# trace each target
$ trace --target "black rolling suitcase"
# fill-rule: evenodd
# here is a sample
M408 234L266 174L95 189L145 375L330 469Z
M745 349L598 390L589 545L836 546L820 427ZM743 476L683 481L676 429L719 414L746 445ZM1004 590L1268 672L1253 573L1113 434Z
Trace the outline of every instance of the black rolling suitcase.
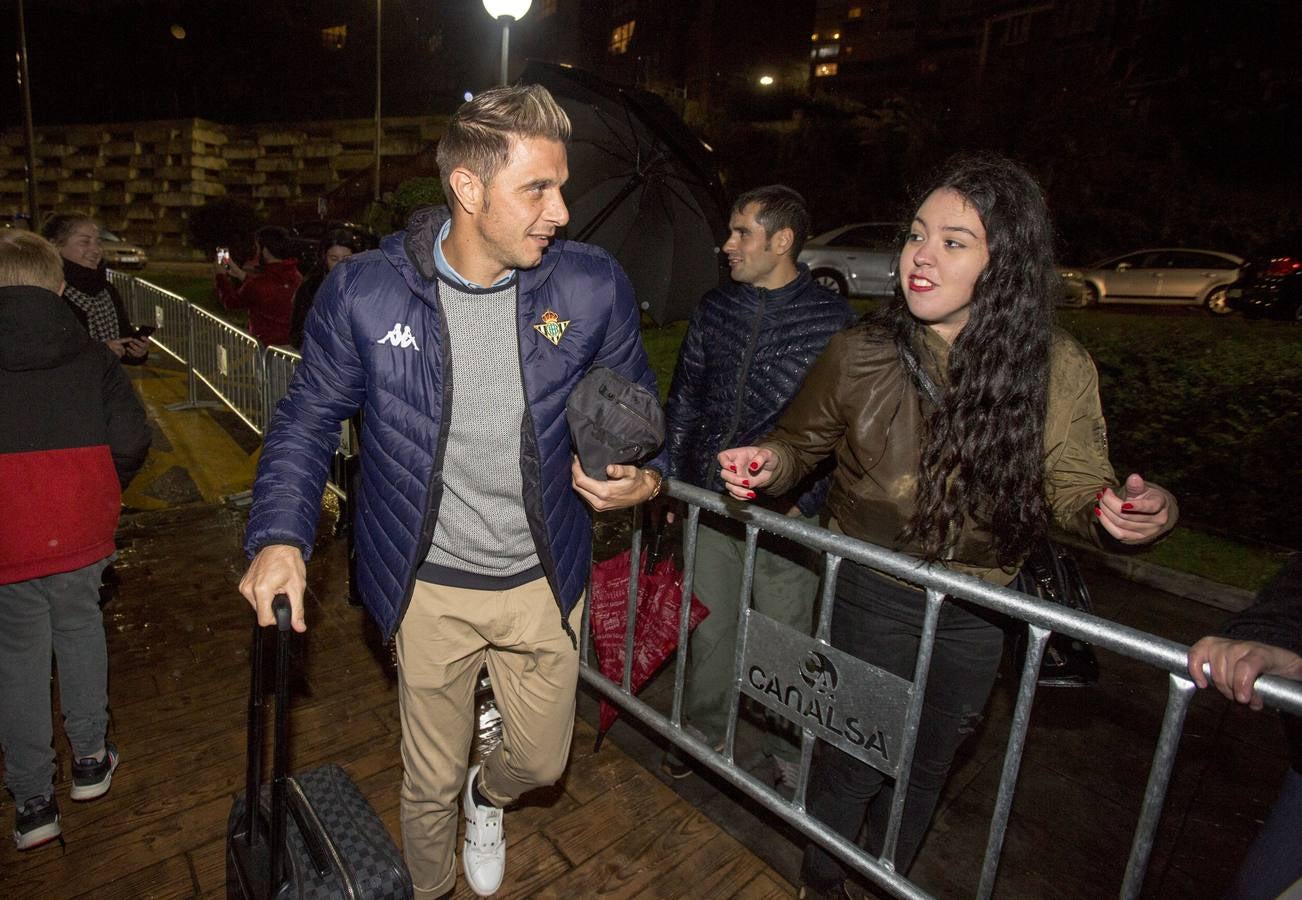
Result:
M262 737L262 642L264 629L254 625L249 706L246 790L236 798L229 817L227 835L227 897L266 900L286 898L344 898L362 900L413 898L411 878L382 821L340 766L331 764L287 776L289 604L284 596L276 598L277 635L275 689L276 699L273 777L270 785L260 785ZM260 798L256 809L249 808L246 798L255 794Z

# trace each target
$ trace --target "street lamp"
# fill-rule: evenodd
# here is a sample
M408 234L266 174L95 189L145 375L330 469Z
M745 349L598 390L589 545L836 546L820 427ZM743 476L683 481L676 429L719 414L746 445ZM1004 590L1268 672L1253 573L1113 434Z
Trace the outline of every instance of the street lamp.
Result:
M766 87L773 85L775 81L772 75L764 74L759 79L759 85Z
M508 64L509 30L511 23L520 19L527 13L531 5L531 0L483 0L483 5L487 13L502 24L502 32L500 77L500 83L504 85L508 84Z

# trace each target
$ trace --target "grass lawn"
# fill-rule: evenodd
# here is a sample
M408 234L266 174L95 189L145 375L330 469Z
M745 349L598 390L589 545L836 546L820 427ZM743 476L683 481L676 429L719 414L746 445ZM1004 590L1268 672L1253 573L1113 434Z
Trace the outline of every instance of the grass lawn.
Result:
M1145 555L1153 562L1250 590L1258 589L1281 565L1287 548L1302 548L1302 479L1297 478L1296 437L1302 430L1302 327L1289 323L1212 317L1200 309L1111 309L1059 310L1058 323L1080 341L1096 359L1113 460L1119 475L1135 470L1171 489L1181 501L1182 527ZM204 266L158 264L142 274L144 279L180 294L243 328L244 313L223 310L213 296L211 276ZM647 324L642 336L664 400L687 323L680 322L661 327ZM858 312L871 311L875 301L854 301Z

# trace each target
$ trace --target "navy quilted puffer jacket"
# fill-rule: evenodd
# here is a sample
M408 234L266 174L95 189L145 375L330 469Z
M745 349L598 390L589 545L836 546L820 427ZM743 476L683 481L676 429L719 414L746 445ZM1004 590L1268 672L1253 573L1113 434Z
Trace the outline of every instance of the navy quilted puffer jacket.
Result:
M667 444L670 462L669 475L710 490L722 490L716 454L723 449L754 444L770 431L803 382L806 372L835 333L851 325L855 316L843 298L814 284L803 263L795 280L776 291L733 282L707 292L692 316L680 352L667 403ZM805 515L817 513L827 489L825 480L795 497Z
M358 592L387 640L396 632L413 590L416 569L430 549L442 491L441 473L452 391L476 388L456 383L431 249L447 211L439 209L415 215L407 231L385 237L379 250L356 255L336 266L322 286L306 324L303 361L271 421L259 464L245 545L250 556L268 544L295 544L310 554L329 462L338 441L339 422L364 409L360 488L355 510ZM526 514L541 563L560 608L562 625L585 588L591 541L590 508L571 488L571 446L564 404L574 386L594 364L612 368L655 393L657 388L640 339L638 310L628 278L607 252L589 245L556 240L536 268L519 272L517 311L520 363L527 406L521 426L521 466ZM550 310L568 324L556 346L534 328ZM664 454L647 464L664 472ZM406 335L412 339L385 339L392 333Z

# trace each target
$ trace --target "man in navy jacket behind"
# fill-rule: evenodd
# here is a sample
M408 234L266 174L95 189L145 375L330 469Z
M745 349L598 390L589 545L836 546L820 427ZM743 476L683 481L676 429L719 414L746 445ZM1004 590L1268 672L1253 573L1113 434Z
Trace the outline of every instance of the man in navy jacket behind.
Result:
M671 476L708 489L721 490L717 453L732 446L755 441L770 432L832 336L852 323L854 315L844 299L814 283L806 266L796 263L811 221L803 197L786 186L772 185L747 191L734 201L725 246L732 282L707 292L694 312L681 347L667 403L667 442ZM722 742L728 719L745 548L744 530L724 517L702 514L698 535L694 591L712 612L692 634L683 708L693 727L718 747ZM799 545L763 534L756 558L752 593L755 609L802 632L810 633L818 575ZM815 522L828 488L824 471L796 486L788 495L763 501L778 512ZM795 786L794 747L770 729L763 742L780 785ZM687 762L671 752L662 765L667 774L680 779L692 771Z
M271 423L259 465L245 546L253 561L240 586L263 624L271 624L273 596L289 594L294 629L302 632L304 577L328 466L342 420L365 410L356 523L358 593L386 637L397 640L404 775L400 806L404 848L418 898L440 897L453 889L457 798L467 819L462 863L470 888L484 897L498 890L506 864L501 809L526 790L556 781L566 765L573 723L578 661L576 637L591 545L590 507L601 510L633 506L657 494L666 464L658 457L645 468L611 465L605 481L586 477L573 457L565 415L566 397L590 367L602 364L656 392L640 337L638 309L627 277L606 251L554 237L569 218L560 190L567 178L568 117L543 87L521 86L488 90L458 109L439 144L438 164L451 210L423 210L376 251L356 255L334 267L305 322L303 363ZM467 769L475 683L482 663L488 666L503 724L503 743L484 763Z

